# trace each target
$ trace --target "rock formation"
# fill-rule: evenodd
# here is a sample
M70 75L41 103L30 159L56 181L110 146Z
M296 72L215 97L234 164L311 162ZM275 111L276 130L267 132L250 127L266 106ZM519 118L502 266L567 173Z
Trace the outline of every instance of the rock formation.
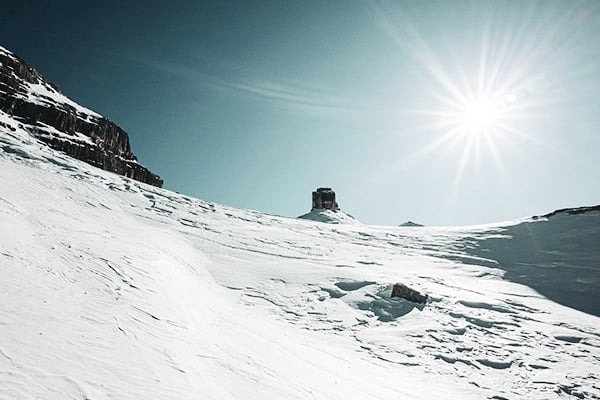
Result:
M311 220L319 222L334 224L361 224L353 216L342 211L336 201L335 192L330 188L318 188L316 191L312 192L312 208L310 212L300 216L298 218Z
M321 209L328 209L332 211L338 211L339 209L338 203L336 202L335 193L331 188L322 188L318 188L318 189L312 193L312 210Z
M422 294L415 290L410 288L402 283L396 283L393 287L391 295L392 298L397 297L405 299L412 302L423 304L427 302L428 296Z
M57 87L46 80L30 65L4 48L0 47L0 110L10 115L23 124L25 129L40 140L53 148L99 168L117 173L162 188L162 179L137 162L136 156L132 153L127 133L111 121L80 105L63 95Z

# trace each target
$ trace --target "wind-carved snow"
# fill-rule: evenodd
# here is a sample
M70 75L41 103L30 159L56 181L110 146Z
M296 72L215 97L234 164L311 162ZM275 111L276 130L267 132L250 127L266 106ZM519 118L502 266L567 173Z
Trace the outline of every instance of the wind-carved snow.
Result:
M411 228L322 223L267 215L206 202L147 185L94 168L45 147L4 114L0 116L0 227L0 398L89 399L328 399L337 398L386 399L409 398L538 399L599 398L600 333L598 317L558 304L529 287L507 279L518 259L507 260L501 250L507 237L518 237L518 226L542 224L584 231L593 240L599 236L600 213L592 212L573 219L564 217L472 228ZM398 281L429 295L429 302L423 306L390 297L391 286ZM597 248L583 254L575 242L569 265L585 265L598 276Z

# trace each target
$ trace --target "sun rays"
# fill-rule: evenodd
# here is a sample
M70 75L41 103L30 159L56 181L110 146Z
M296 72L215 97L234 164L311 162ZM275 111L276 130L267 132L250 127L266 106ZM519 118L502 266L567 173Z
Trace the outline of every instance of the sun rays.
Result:
M534 26L532 9L513 19L513 26L507 26L494 20L491 15L480 20L476 28L469 30L464 42L426 35L413 16L408 16L402 8L390 3L377 3L373 8L373 15L379 26L398 46L400 51L418 64L422 75L417 78L425 82L416 106L403 108L402 112L415 115L422 121L419 131L433 139L412 156L413 160L429 158L456 160L453 187L453 191L457 191L466 172L477 174L484 168L488 171L495 170L501 176L507 177L505 162L514 152L518 156L522 154L521 148L533 145L547 145L528 135L526 127L541 111L548 112L554 99L539 90L535 92L532 88L536 82L547 82L544 73L544 62L552 51L550 41L559 34L562 27L546 27ZM545 34L537 38L528 38L522 33L532 26Z

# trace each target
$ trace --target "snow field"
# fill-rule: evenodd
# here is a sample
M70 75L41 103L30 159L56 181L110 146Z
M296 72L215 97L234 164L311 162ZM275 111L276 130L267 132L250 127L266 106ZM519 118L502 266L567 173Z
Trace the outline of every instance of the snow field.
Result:
M0 113L0 377L0 399L329 399L334 398L389 399L395 398L520 399L599 398L600 331L597 317L556 303L527 286L503 278L510 263L502 252L504 236L514 235L523 223L573 225L594 236L600 213L588 214L586 219L562 217L545 221L524 221L469 228L401 228L343 224L334 225L267 215L197 200L93 168L54 151L29 136L25 126ZM389 297L392 283L402 282L431 296L425 307ZM579 265L590 257L573 243L570 264Z

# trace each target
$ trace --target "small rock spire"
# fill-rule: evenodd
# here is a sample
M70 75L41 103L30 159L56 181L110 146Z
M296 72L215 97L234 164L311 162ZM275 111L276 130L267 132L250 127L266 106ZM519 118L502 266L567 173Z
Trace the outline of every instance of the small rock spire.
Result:
M328 209L334 211L339 211L339 206L335 197L335 192L330 188L321 187L312 192L312 210L319 209Z

